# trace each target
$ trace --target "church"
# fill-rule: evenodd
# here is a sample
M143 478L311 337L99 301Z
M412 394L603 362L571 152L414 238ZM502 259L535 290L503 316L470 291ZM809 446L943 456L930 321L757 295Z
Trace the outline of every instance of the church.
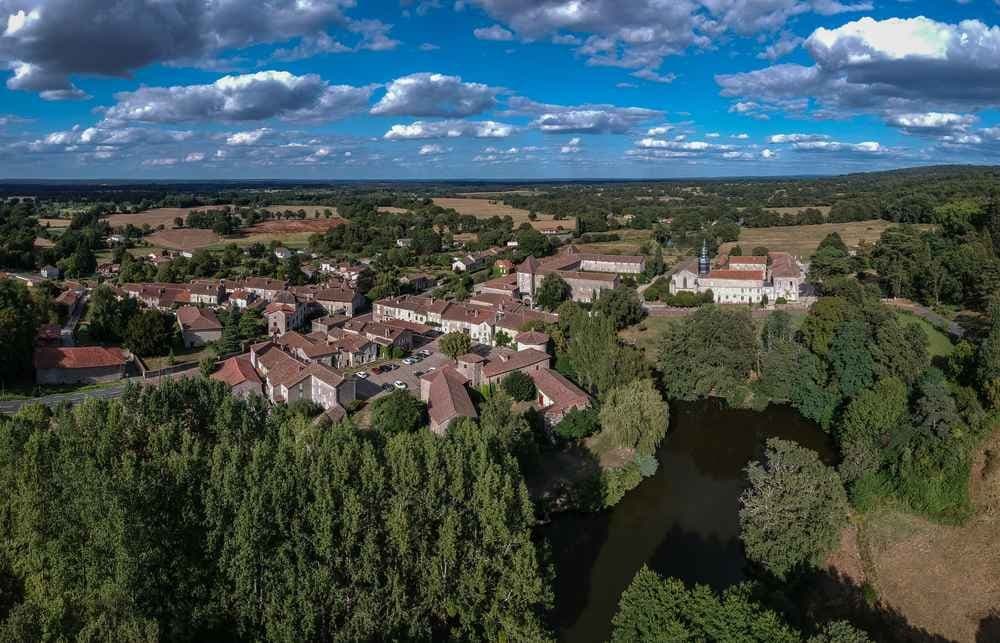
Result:
M805 269L792 255L782 252L773 252L765 256L730 256L719 266L713 267L708 255L707 246L703 245L700 256L681 262L670 275L670 293L688 292L700 294L710 290L713 294L715 303L728 304L746 304L775 303L779 298L789 302L797 301L806 294Z

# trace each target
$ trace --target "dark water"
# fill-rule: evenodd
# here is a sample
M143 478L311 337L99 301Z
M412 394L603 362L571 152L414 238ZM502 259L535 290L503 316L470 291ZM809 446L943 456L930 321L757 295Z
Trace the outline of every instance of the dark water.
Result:
M738 498L745 485L744 469L748 462L759 457L768 438L775 437L792 440L817 451L825 461L832 457L826 434L787 407L771 407L763 412L728 409L716 400L671 404L670 430L657 455L660 465L657 474L632 491L613 509L599 514L563 514L542 529L550 545L556 572L553 626L562 641L577 643L607 641L619 597L643 563L665 576L675 576L689 583L706 583L719 590L744 579L745 558L738 537Z

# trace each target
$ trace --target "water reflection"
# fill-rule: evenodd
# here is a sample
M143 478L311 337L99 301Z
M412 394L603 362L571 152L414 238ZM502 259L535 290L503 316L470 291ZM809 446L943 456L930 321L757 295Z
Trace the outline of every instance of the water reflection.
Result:
M563 641L584 642L606 641L621 592L644 563L662 574L680 578L689 583L708 583L718 590L743 579L745 560L738 537L737 501L744 485L743 469L749 461L759 456L768 437L783 437L815 449L828 462L832 456L825 433L790 409L775 406L762 413L724 408L717 400L671 404L671 431L657 455L660 462L659 472L627 495L617 507L601 514L566 514L558 517L544 529L556 568L556 606L552 623Z

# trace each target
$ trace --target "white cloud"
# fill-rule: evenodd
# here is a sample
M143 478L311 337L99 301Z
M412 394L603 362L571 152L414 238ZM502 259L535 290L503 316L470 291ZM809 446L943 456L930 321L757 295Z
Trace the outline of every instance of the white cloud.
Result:
M109 122L128 122L133 121L162 123L192 121L248 121L278 118L288 120L335 120L361 112L367 107L373 87L356 87L345 85L331 85L314 74L298 76L282 71L263 71L252 74L225 76L208 85L185 85L169 87L143 87L131 92L123 92L116 95L117 103L105 112L105 120Z
M370 111L375 115L460 117L474 115L493 108L496 104L496 96L499 90L480 83L463 82L460 77L433 73L416 73L393 80L388 86L385 94Z
M815 62L813 66L781 64L750 72L715 76L723 94L743 102L764 102L778 107L794 102L804 110L812 100L820 106L815 115L825 117L864 112L888 115L921 112L961 112L1000 106L1000 27L990 27L978 20L966 20L954 25L921 17L878 20L863 18L834 29L818 28L805 42L804 47Z
M273 130L269 128L260 128L250 131L237 132L230 135L226 138L226 144L231 146L252 145L256 145L264 138L273 133Z
M445 151L443 147L437 144L427 144L420 147L419 152L419 156L429 156L442 155Z
M475 38L479 40L494 41L508 41L513 40L513 33L500 25L495 24L489 27L475 28L473 32Z
M383 138L388 139L411 139L416 140L423 139L469 137L478 138L505 138L510 136L518 130L515 126L494 121L478 121L447 120L443 121L418 121L408 124L395 124L386 132Z
M513 97L508 102L512 114L536 116L531 126L545 133L562 134L585 133L602 133L625 134L642 123L662 116L662 112L638 107L620 107L609 105L591 105L565 106L539 103L520 97Z
M777 134L769 137L769 142L777 144L820 141L829 140L830 136L819 134L790 133L788 134Z
M582 151L582 140L578 137L573 137L564 145L560 149L560 153L565 155L572 154L576 154Z
M189 163L194 163L203 161L205 158L205 154L200 152L193 152L188 154L187 154L184 160Z
M760 155L761 158L768 160L774 159L778 155L770 149L764 148L766 149L761 150Z
M14 64L15 76L8 80L8 88L40 92L48 99L79 98L83 93L72 84L71 77L80 74L126 78L136 70L156 63L199 64L220 51L241 49L257 44L282 42L301 37L317 38L332 26L351 30L356 23L343 14L343 10L356 4L349 0L180 0L5 0L0 5L0 14L7 13L7 24L0 41L0 59ZM369 24L362 27L370 32L375 28Z

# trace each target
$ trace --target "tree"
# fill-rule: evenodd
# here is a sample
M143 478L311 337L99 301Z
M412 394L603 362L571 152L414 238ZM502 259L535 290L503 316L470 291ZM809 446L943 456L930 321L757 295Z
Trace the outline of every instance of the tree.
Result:
M670 398L693 399L715 395L731 399L737 397L741 390L746 387L757 360L756 349L756 336L753 322L748 312L722 309L714 306L704 306L693 315L682 320L668 328L661 339L659 362L665 390Z
M537 393L534 381L527 375L519 371L515 371L502 380L501 385L504 391L508 394L516 401L526 402L534 399Z
M802 637L778 615L756 602L752 597L752 586L745 584L730 587L719 597L708 586L700 585L688 590L682 581L674 578L663 579L644 565L635 576L620 598L618 610L613 619L612 643L664 643L668 641L737 641L763 643L799 643Z
M127 326L130 320L139 310L138 302L131 298L124 298L119 301L113 291L107 285L102 285L92 291L89 301L89 332L91 337L98 341L112 343L121 342L124 338Z
M127 324L124 340L126 347L134 353L142 357L164 355L170 350L175 335L174 320L173 315L163 313L154 309L147 309L138 313L131 318Z
M571 292L571 288L561 277L554 273L550 273L544 277L538 291L535 301L536 304L547 310L554 310L563 302L570 298Z
M568 333L569 339L564 353L557 353L557 368L570 369L577 384L592 394L603 397L613 388L648 376L649 367L640 350L632 346L622 345L610 319L602 316L588 316L584 314L574 318Z
M566 440L577 440L585 438L596 433L600 428L598 412L593 408L585 409L572 409L564 415L562 419L554 428L555 433Z
M264 332L265 326L265 322L261 313L257 308L249 308L241 314L239 322L239 332L240 338L246 340L258 337Z
M6 384L11 383L30 374L31 369L34 344L38 326L38 321L29 291L23 284L10 279L1 279L0 284L0 345L3 349L0 353L0 380Z
M409 433L417 430L426 424L426 407L421 401L404 391L397 390L377 399L372 403L371 412L371 423L374 428L389 433Z
M507 347L513 345L513 339L507 332L502 329L498 329L494 335L494 342L496 346L501 347Z
M227 354L238 352L241 346L241 335L240 330L241 316L240 309L236 306L231 306L224 318L221 339L217 348L221 354Z
M840 468L841 476L848 482L853 482L873 474L881 467L884 456L882 451L908 419L908 392L905 384L897 378L888 378L879 381L873 389L864 391L849 403L838 426L837 437L844 455Z
M640 455L653 455L657 447L666 434L669 420L668 407L655 387L651 379L641 379L611 390L601 408L599 416L602 429L597 439L612 448L633 449Z
M789 441L773 438L768 441L763 463L755 461L746 467L750 487L741 495L739 516L742 539L749 559L760 564L779 578L784 578L800 566L819 565L826 554L839 543L840 531L847 521L848 509L845 491L836 472L822 463L814 452Z
M787 312L779 310L770 314L765 320L761 334L763 348L766 352L773 349L778 345L787 343L792 341L794 337L794 332L791 317Z
M976 359L976 375L982 390L984 397L993 409L1000 409L1000 306L993 311L991 326L987 336L980 345Z
M951 435L952 430L962 425L962 420L944 374L935 367L927 371L917 384L917 399L914 406L914 422L917 427L930 437L945 438Z
M898 377L908 385L914 383L930 365L931 361L928 349L929 341L927 334L919 324L913 323L903 326L894 317L880 325L876 334L876 344L873 351L876 362L876 372L879 377Z
M454 360L470 351L472 343L470 337L466 333L459 331L456 331L445 334L439 341L439 346L440 350Z
M644 314L637 292L630 288L619 287L612 289L605 289L600 292L594 304L594 310L598 313L606 316L612 320L617 330L636 324L643 318Z
M857 320L852 320L843 324L834 336L830 344L829 360L835 380L843 396L852 397L869 386L874 382L876 366L875 360L869 348L870 342L864 322Z

